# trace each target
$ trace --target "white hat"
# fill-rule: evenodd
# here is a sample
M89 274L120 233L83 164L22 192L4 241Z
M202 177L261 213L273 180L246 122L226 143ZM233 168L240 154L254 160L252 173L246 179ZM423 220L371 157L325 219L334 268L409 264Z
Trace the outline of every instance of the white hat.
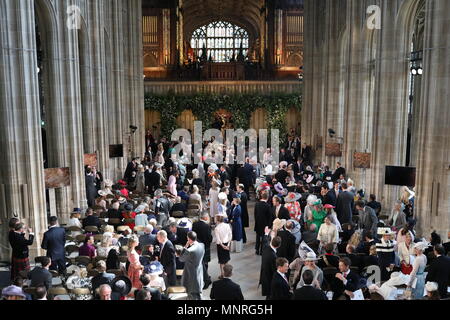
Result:
M228 195L227 197L226 193L222 192L221 191L218 195L219 200L224 200L228 199Z
M108 195L108 193L107 192L103 190L99 190L98 193L98 195L102 197Z
M426 291L430 292L437 291L438 289L438 284L435 282L427 282L425 285L425 287Z
M309 184L310 183L314 180L314 176L313 175L309 175L306 180L306 183Z
M424 241L420 242L419 242L414 245L414 249L416 249L422 251L423 251L429 247L431 245L428 242Z
M113 183L112 180L108 179L105 179L104 181L105 187L112 187Z
M318 260L316 254L313 252L309 252L306 254L306 258L304 259L305 263L307 261L316 261Z

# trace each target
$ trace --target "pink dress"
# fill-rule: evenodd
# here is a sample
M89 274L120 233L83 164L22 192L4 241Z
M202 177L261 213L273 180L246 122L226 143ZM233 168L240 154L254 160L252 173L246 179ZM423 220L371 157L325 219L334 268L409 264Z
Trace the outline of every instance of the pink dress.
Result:
M127 256L130 263L129 266L128 272L128 276L130 279L132 283L133 288L139 289L142 287L142 283L141 283L139 278L142 273L141 266L142 266L139 260L139 256L135 250L132 251L127 253Z
M168 190L172 195L177 196L176 181L176 177L172 175L169 177L168 184Z

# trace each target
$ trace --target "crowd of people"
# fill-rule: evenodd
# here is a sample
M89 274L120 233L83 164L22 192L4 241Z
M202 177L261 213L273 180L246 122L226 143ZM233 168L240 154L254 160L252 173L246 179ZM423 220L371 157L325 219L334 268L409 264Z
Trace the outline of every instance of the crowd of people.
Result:
M311 147L301 143L300 138L292 133L278 155L279 162L275 161L269 148L260 163L246 150L245 164L228 161L224 164L216 164L214 147L209 154L197 154L197 164L186 164L182 161L189 147L182 139L171 144L164 138L158 141L149 134L146 138L147 151L143 159L135 158L128 164L122 179L114 183L92 167L86 167L86 191L89 208L84 211L76 207L64 227L59 226L58 217L49 217L49 230L44 233L40 247L46 251L46 256L35 258L36 266L30 271L29 248L34 242L34 233L15 217L10 220L9 240L12 248L11 271L12 286L2 289L4 299L44 299L55 294L54 276L62 280L58 286L67 289L72 299L128 300L153 300L170 299L172 293L184 292L190 300L202 300L202 292L211 286L210 298L220 300L241 300L245 298L239 285L233 281L232 253L243 252L249 230L249 200L254 197L255 259L261 259L260 282L262 296L272 300L383 299L446 299L450 276L449 242L444 244L434 231L429 239L416 238L414 212L414 191L404 186L398 200L384 219L382 205L372 193L367 199L364 190L358 190L339 161L334 170L324 163L313 165ZM211 247L215 243L220 273L214 282L207 268L211 260ZM171 156L176 146L181 146L181 158ZM213 138L203 146L216 145Z

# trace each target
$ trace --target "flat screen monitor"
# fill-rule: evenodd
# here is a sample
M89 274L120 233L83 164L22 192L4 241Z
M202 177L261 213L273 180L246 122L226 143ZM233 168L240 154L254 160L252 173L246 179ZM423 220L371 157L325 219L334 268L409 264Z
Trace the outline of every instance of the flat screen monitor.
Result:
M110 145L109 148L109 157L112 158L122 158L124 154L123 151L123 144L118 144L120 145Z
M414 187L416 182L416 168L412 167L386 166L385 175L385 184L388 185L403 186Z

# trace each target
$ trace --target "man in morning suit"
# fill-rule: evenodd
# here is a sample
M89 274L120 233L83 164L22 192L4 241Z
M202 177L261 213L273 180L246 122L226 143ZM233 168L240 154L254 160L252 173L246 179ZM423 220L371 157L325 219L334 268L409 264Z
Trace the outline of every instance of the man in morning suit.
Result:
M283 258L276 258L276 264L277 270L274 274L271 284L271 300L290 300L292 295L290 291L289 281L286 274L289 269L289 263L287 259Z
M225 264L223 268L223 273L224 275L222 279L213 282L211 291L210 296L211 300L244 300L244 298L240 286L231 280L232 273L233 267L229 264Z
M171 241L167 237L167 231L162 230L157 233L157 239L160 244L160 251L159 260L164 267L164 271L167 277L167 281L170 286L176 286L176 263L175 250L173 245Z
M264 235L264 229L267 227L271 227L274 219L273 219L270 206L268 203L268 195L266 192L261 195L261 199L255 204L254 214L255 220L255 225L254 230L256 233L256 240L255 249L257 255L261 255L262 249L262 239Z
M262 288L262 295L267 297L265 298L269 301L271 294L271 285L273 278L273 276L277 269L276 264L277 254L277 250L280 246L281 242L281 237L275 237L270 242L269 232L270 234L270 229L266 227L265 234L263 238L263 243L262 258L259 283Z
M352 214L354 203L354 198L353 194L348 191L347 192L348 185L347 187L347 183L342 183L342 186L343 192L340 193L337 199L337 203L336 208L337 217L341 225L345 223L351 223L352 221Z
M272 215L274 218L275 219L277 218L281 220L282 219L289 220L290 218L289 212L287 208L286 208L282 205L281 200L278 196L274 196L272 199L273 206L272 209Z
M282 257L287 259L290 264L293 261L296 253L296 245L295 243L296 239L292 232L294 226L292 221L287 221L284 227L278 231L277 236L281 237L281 244L277 251L277 256Z
M441 245L436 245L434 248L434 253L436 257L431 264L426 278L426 282L430 281L438 283L438 289L441 299L444 299L448 297L447 289L450 284L450 258L445 256L445 248Z
M349 301L352 296L354 291L358 290L359 286L359 276L354 272L350 270L351 262L349 258L345 257L340 259L339 264L339 268L340 272L336 274L336 278L334 288L332 288L333 293L333 300L338 300L344 298Z
M53 270L57 270L60 274L64 274L66 270L65 257L65 243L66 239L65 235L66 233L64 228L58 226L58 220L56 216L52 216L49 220L50 225L49 230L45 232L42 241L41 248L47 251L46 255L51 258L52 263L50 269Z
M211 226L209 224L209 214L206 210L201 216L200 220L193 223L192 231L196 232L197 236L197 241L203 243L205 247L205 253L203 259L203 277L205 285L203 289L207 289L211 283L211 278L208 273L208 264L211 259L211 254L210 247L213 239L211 230Z

